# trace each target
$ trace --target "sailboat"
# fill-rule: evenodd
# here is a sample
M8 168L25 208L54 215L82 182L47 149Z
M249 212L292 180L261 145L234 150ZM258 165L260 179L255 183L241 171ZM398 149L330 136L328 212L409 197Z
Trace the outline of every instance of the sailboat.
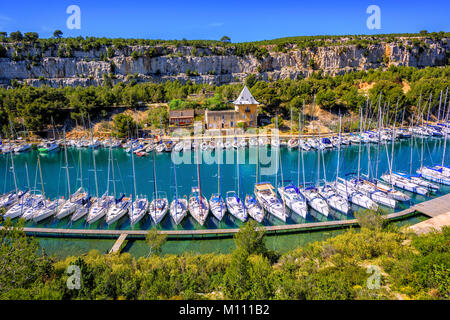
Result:
M109 209L114 202L115 196L109 195L109 184L110 178L109 180L110 170L110 161L114 167L114 163L112 160L112 145L109 145L108 162L107 183L108 181L107 191L93 204L89 213L86 219L87 223L91 224L99 220L104 217L107 213ZM115 192L115 186L114 189Z
M247 211L248 215L261 224L264 219L264 211L259 203L256 199L252 194L247 194L245 200L244 204ZM257 143L257 139L255 138L256 143L257 147L257 153L256 174L256 184L258 183L259 165L259 144Z
M197 161L197 175L198 187L193 187L191 193L189 197L189 212L198 223L203 226L205 222L209 212L209 205L206 199L202 194L201 189L200 171L199 164L199 151L197 147L196 151Z
M360 176L361 144L361 139L359 143L358 160L358 166L357 177L353 178L348 181L350 183L345 183L345 187L351 187L352 189L356 189L376 202L391 208L396 208L396 200L392 199L388 195L377 188L376 184L366 179L361 178ZM378 146L379 146L381 134L381 112L379 112L380 116L379 125L379 141ZM360 133L362 130L362 109L360 111L361 117L359 126L360 128ZM378 160L377 163L378 166Z
M389 175L385 174L380 177L386 182L390 182L397 187L401 189L405 190L422 195L427 195L431 191L439 189L437 185L422 179L418 176L413 176L412 173L413 151L413 142L414 136L410 134L410 170L409 174L398 172L393 172ZM414 122L414 115L412 115L411 126L412 129Z
M12 206L19 201L19 200L24 194L24 192L18 190L16 175L15 171L14 158L11 151L10 155L11 157L12 170L14 182L14 191L12 191L4 195L0 200L0 208L3 208L8 209ZM12 134L12 125L10 120L11 136ZM10 144L9 148L11 149L11 138L10 140Z
M59 143L55 141L56 138L54 125L53 121L53 117L52 119L53 136L53 140L51 141L45 142L39 145L38 148L39 153L49 153L60 150L59 149Z
M30 186L28 176L28 167L26 161L25 163L25 170L28 183L28 189L23 192L18 198L19 198L17 202L10 208L5 212L4 218L8 218L8 217L12 219L22 216L23 212L30 207L32 203L33 195L29 192L28 191L30 190Z
M288 216L284 203L280 201L276 194L275 189L271 183L267 182L260 183L256 183L254 187L254 193L257 200L264 209L269 213L279 219L285 222ZM279 139L275 139L272 136L271 141L276 143L272 147L276 155L275 158L275 185L277 185L278 173L279 149ZM275 120L276 129L278 129L278 116L276 113L276 122Z
M317 160L318 158L317 169L317 187L313 184L307 184L309 185L304 184L300 189L299 187L299 192L305 197L310 207L312 208L321 214L325 216L329 216L329 208L327 203L321 196L318 189L320 178L320 158L321 152L319 150L323 148L318 147ZM320 124L318 131L320 136ZM314 107L315 105L315 95L314 97ZM314 109L315 111L315 106Z
M186 197L184 197L180 199L178 196L177 182L176 175L176 170L175 163L173 163L174 174L175 192L175 199L171 202L170 207L170 214L172 218L176 225L178 225L187 215L188 205Z
M132 151L131 155L132 163L133 189L134 193L134 202L132 198L131 208L132 209L128 211L131 225L135 225L138 222L144 217L147 212L149 207L149 203L147 198L142 196L137 196L136 180L135 175L134 157Z
M444 134L444 146L441 165L432 167L427 166L423 166L422 163L420 168L416 172L420 174L424 178L431 181L446 185L450 185L450 168L444 165L446 152L446 146L447 142L448 130L446 130ZM450 108L450 104L447 109L446 118L446 125L448 125L448 119ZM422 158L421 163L423 160L423 137L422 140ZM422 123L423 121L423 115L422 117ZM431 98L430 103L431 105Z
M319 187L319 193L326 201L331 208L345 214L348 214L349 208L347 197L342 196L341 194L337 192L335 184L327 183L325 173L325 162L323 164L325 182L323 186ZM339 140L338 147L338 153L336 179L339 177L340 155L340 146L341 144ZM339 116L339 137L341 137L341 116ZM322 161L324 162L324 158L322 155Z
M278 192L283 200L286 204L293 212L305 219L308 211L306 199L299 191L292 181L286 181L287 185L285 186L278 187ZM303 149L302 148L298 153L297 170L298 177L297 180L297 186L301 185L300 184L300 154L302 158L303 178L304 176ZM301 115L299 112L299 132L298 141L300 141L301 131Z
M149 209L149 213L155 224L159 224L166 214L169 208L168 200L165 192L158 192L157 185L156 173L155 164L155 155L153 150L153 170L154 190L153 199L150 204Z
M393 199L400 201L410 201L411 197L395 189L394 188L394 183L399 179L392 179L392 173L394 157L395 134L395 125L396 117L394 117L392 134L391 151L391 158L389 162L389 155L387 147L387 144L385 145L389 168L390 175L390 179L385 180L391 184L391 187L388 186L380 182L379 180L375 179L377 189L382 191L386 193ZM398 99L397 101L397 106L395 110L396 111L398 107ZM398 185L405 186L402 184L396 184Z
M88 196L83 187L82 169L81 156L81 150L79 150L79 159L80 169L81 185L79 189L72 195L70 189L70 181L68 169L67 152L67 144L65 144L65 164L68 187L69 200L61 206L60 206L59 210L56 215L56 219L62 219L72 214L84 204L87 200L87 196Z
M240 184L239 161L239 150L236 151L237 159L236 169L237 171L237 193L234 191L228 191L226 195L226 199L225 199L227 206L229 212L235 217L243 222L247 221L247 214L242 200L240 197Z
M222 156L222 148L217 150L218 168L218 190L216 194L212 194L210 198L209 204L212 214L220 221L222 220L227 210L227 207L221 195L220 180L221 175L220 174L220 159Z
M30 213L32 219L36 223L49 217L55 214L57 210L58 206L58 201L64 201L59 199L51 201L47 199L45 199L45 193L42 175L42 173L39 155L38 157L38 165L40 176L42 188L43 197L42 199L34 209L32 214Z

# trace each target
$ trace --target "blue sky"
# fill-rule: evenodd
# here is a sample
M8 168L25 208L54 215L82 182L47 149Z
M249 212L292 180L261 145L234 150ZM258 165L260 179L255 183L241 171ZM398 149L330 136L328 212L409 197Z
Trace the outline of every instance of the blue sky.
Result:
M55 29L63 30L64 36L85 36L166 39L219 39L226 34L235 42L272 39L286 36L393 33L416 32L425 29L429 31L450 31L450 20L448 16L450 9L450 1L418 1L414 0L382 1L375 0L365 1L311 0L307 1L279 0L240 1L230 0L217 2L213 0L205 1L189 0L153 1L117 0L65 1L9 1L3 0L0 9L0 31L12 32L18 30L24 32L33 31L38 32L41 37L50 37ZM381 8L381 30L369 30L366 26L366 21L369 16L366 12L367 6L374 4ZM81 30L69 30L66 26L66 21L69 16L65 9L72 4L80 6L81 12Z

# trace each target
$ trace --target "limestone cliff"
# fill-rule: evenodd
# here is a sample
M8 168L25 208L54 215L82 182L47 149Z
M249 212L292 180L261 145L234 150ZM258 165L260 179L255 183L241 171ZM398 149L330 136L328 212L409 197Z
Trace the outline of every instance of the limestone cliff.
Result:
M42 49L38 46L21 48L19 60L17 56L17 47L4 43L6 50L6 57L0 58L0 85L7 86L15 79L36 86L46 84L54 87L65 86L75 86L102 85L106 76L114 83L130 80L160 82L177 79L183 82L189 79L194 82L220 84L242 81L250 74L258 74L261 79L270 80L304 77L319 69L326 73L334 75L354 70L363 70L394 65L421 67L446 65L449 59L450 45L448 37L438 40L425 39L423 46L414 46L410 39L400 39L394 43L382 43L365 46L343 44L330 46L299 49L294 46L283 52L273 50L273 46L268 46L268 55L261 57L251 55L219 54L210 48L197 48L186 46L127 46L119 49L115 48L107 59L107 47L103 46L88 51L74 50L69 57L62 57L58 52L58 46ZM152 55L141 54L132 56L132 52L144 52L152 49Z

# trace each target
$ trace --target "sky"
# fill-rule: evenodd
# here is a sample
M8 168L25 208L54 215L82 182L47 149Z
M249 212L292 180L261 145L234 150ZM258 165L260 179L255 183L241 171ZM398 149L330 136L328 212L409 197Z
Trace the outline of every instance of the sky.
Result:
M225 35L229 36L232 42L256 41L290 36L395 33L411 33L427 30L431 32L450 31L450 1L423 1L411 0L383 1L375 0L367 1L311 0L307 1L279 0L245 0L208 1L186 0L155 1L115 0L91 0L15 1L1 0L0 11L0 31L10 32L19 30L23 32L36 31L41 38L51 37L55 29L61 29L64 37L81 36L159 39L205 39L218 40ZM366 10L371 5L377 5L380 9L380 29L370 30L365 23L370 15ZM77 5L80 9L80 29L68 29L66 22L70 15L65 10L71 5Z

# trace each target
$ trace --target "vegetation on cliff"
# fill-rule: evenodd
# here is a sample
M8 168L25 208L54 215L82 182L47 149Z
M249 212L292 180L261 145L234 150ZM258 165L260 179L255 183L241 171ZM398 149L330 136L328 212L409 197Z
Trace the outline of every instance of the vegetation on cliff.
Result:
M189 81L184 84L178 81L168 81L162 84L148 83L139 83L133 81L127 84L121 83L114 86L53 88L45 86L38 88L25 85L18 85L12 89L0 89L0 122L5 136L9 135L8 118L12 119L19 131L23 129L21 121L30 130L41 130L50 125L52 117L56 125L61 125L69 118L82 123L82 116L86 119L88 114L93 118L99 115L105 115L115 106L139 107L144 103L168 102L171 109L193 108L198 109L208 108L218 110L228 108L229 102L237 97L242 88L242 84L231 84L219 86L204 84L195 84ZM257 75L250 75L246 82L255 98L262 103L260 112L270 114L277 113L288 118L292 107L295 118L304 103L312 103L313 95L316 94L316 103L326 110L357 111L366 104L366 94L368 93L372 110L376 110L380 93L382 93L382 104L389 102L392 106L399 98L399 112L406 111L405 120L419 102L419 98L422 93L422 110L428 107L425 102L433 94L432 105L434 112L439 101L440 91L450 86L450 66L419 69L408 67L391 67L385 71L380 69L354 72L335 76L323 75L320 71L305 79L292 80L288 79L269 82L259 80ZM193 94L197 95L204 91L216 92L213 98L190 99L189 96ZM158 113L147 120L147 125L160 125ZM163 125L167 125L167 110L161 110ZM365 92L361 84L371 84ZM407 91L403 90L406 83L411 88ZM390 116L395 112L391 107Z

